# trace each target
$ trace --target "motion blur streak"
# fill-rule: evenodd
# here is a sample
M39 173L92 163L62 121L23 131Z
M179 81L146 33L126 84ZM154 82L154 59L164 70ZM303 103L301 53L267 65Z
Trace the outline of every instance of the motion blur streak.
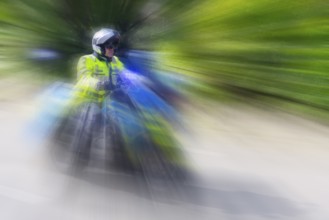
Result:
M328 1L320 0L289 1L279 0L202 0L120 0L1 0L0 5L0 131L0 219L146 219L199 219L262 220L269 219L292 220L329 220L328 206L329 164L328 160L329 80L329 46ZM126 66L124 74L127 83L123 90L110 94L102 106L87 102L79 108L72 108L70 101L74 93L77 58L91 52L91 35L101 27L111 27L120 31L122 38L117 54Z

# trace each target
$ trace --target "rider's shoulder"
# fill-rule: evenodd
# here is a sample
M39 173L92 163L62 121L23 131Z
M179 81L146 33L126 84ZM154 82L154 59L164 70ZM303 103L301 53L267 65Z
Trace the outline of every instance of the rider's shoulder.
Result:
M117 56L113 56L112 58L112 62L115 62L113 63L118 62L120 61L118 57Z
M114 56L112 57L112 61L114 64L121 65L122 65L122 63L120 59L116 56Z
M86 54L88 55L84 55L80 58L88 59L96 61L97 59L97 57L93 54Z
M79 59L81 60L85 60L96 61L97 58L92 54L88 54L86 55L82 55Z

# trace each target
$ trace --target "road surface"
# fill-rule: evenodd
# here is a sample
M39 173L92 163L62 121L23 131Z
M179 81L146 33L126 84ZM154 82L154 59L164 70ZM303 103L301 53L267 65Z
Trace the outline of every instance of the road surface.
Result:
M80 176L70 176L56 170L49 159L46 148L43 142L29 135L29 123L36 112L35 95L30 88L21 87L16 98L0 98L1 139L0 170L0 219L8 220L61 219L111 219L115 220L130 219L152 220L156 219L253 220L277 219L284 220L329 220L329 128L325 126L283 113L242 105L228 106L210 103L187 107L183 119L186 129L178 134L193 171L193 178L178 189L151 186L143 180L124 173L110 172L91 167Z

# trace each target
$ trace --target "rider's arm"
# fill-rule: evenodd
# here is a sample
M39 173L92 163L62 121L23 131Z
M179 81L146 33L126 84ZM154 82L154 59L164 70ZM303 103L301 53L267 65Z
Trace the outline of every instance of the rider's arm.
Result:
M115 66L115 68L118 74L117 83L117 87L123 86L122 85L126 82L124 82L122 77L122 73L125 69L124 64L120 61L118 57L114 56L116 57L113 57L113 62Z
M78 82L77 85L86 89L91 89L96 90L97 84L99 81L97 78L93 77L94 69L94 60L91 58L87 56L82 56L79 61L77 67L77 78Z

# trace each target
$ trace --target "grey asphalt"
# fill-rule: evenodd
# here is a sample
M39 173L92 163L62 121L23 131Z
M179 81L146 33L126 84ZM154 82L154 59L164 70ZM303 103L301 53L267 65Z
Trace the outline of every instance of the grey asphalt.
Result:
M36 111L35 95L28 93L28 98L12 99L1 99L0 106L0 149L0 219L8 220L51 219L174 219L199 219L262 220L269 219L292 220L329 220L329 171L328 149L329 131L328 127L303 119L283 113L243 106L223 106L211 103L204 104L199 107L187 107L183 120L187 129L177 133L193 171L192 179L176 188L153 185L141 178L120 172L105 171L96 167L91 167L78 176L71 176L59 171L53 166L43 142L29 135L29 123Z

